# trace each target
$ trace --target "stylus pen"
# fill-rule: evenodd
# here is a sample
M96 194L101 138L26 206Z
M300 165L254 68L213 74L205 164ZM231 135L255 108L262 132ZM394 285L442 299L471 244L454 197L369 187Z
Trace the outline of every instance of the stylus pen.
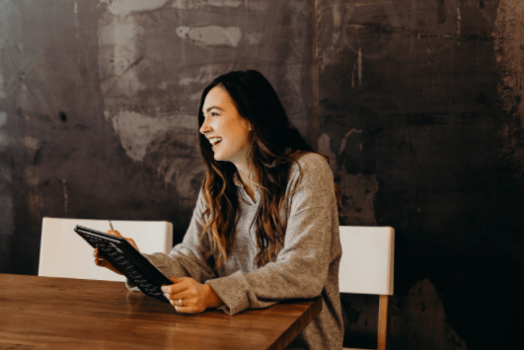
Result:
M111 230L114 231L114 228L112 224L111 220L109 220L109 225Z

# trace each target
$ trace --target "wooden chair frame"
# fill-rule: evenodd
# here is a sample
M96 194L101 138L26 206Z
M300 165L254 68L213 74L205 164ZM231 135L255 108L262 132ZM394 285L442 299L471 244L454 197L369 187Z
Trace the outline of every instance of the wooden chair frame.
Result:
M389 350L389 330L390 326L389 317L389 296L393 294L393 271L394 249L394 230L390 227L349 227L341 226L341 236L343 255L346 247L348 255L355 254L359 257L352 257L350 262L346 260L347 265L341 266L341 270L339 276L341 283L341 292L351 294L374 294L379 296L378 324L377 339L377 350ZM361 270L363 265L365 270L371 265L369 279L374 280L370 283L366 280L366 276L356 274L353 276L345 276L344 268L349 269L349 275L356 264ZM365 349L347 348L343 350L363 350ZM342 236L345 235L355 236L350 238ZM357 246L362 243L362 247ZM353 248L354 243L357 247Z

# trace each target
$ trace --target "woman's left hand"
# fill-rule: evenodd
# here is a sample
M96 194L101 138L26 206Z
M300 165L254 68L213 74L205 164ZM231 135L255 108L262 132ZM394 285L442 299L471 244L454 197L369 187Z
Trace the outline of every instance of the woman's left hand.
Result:
M210 285L200 283L190 277L184 277L178 278L170 277L170 280L174 283L171 285L164 285L161 288L165 296L175 308L177 312L184 313L199 313L209 308L221 306L223 302Z

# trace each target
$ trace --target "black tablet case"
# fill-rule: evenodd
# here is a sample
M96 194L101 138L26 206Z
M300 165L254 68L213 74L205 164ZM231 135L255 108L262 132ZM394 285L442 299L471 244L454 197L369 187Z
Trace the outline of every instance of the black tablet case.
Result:
M130 280L145 294L164 301L168 302L160 288L164 284L170 285L172 282L131 245L125 239L85 227L77 225L74 231L87 241L93 248L99 248L100 255L110 262L116 268Z

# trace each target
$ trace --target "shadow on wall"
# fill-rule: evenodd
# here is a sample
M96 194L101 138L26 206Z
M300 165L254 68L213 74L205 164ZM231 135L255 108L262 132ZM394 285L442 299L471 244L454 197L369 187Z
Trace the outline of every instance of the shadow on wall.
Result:
M446 320L445 310L434 286L428 279L424 279L412 287L407 295L401 298L392 296L390 300L390 344L392 350L413 349L436 350L468 350L465 342L451 329ZM341 297L345 327L344 347L369 349L377 347L378 296L343 294Z

